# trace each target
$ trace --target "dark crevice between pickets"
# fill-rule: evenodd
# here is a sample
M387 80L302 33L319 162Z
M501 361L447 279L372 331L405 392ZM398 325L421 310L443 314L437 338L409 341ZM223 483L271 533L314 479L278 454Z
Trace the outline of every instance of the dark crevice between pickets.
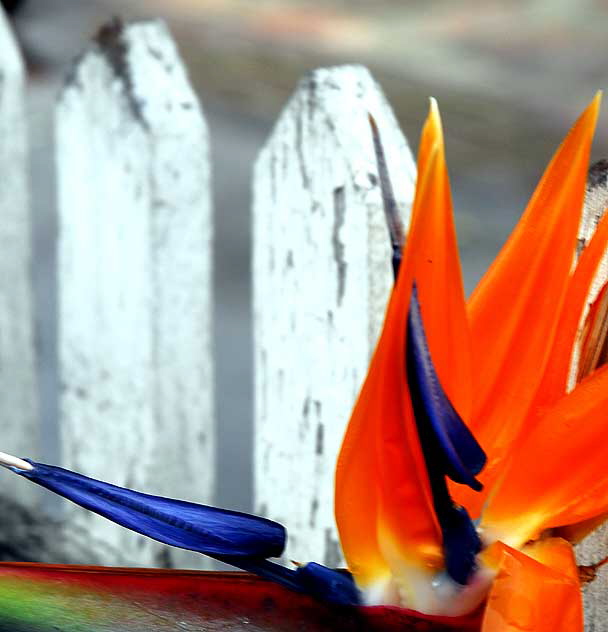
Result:
M295 147L298 165L302 181L302 186L305 191L309 191L311 187L311 179L306 167L303 144L305 138L303 130L303 122L301 113L296 115L295 136Z
M336 568L341 564L342 560L340 545L332 530L326 527L325 532L325 545L324 564L331 568Z
M602 159L596 162L589 168L587 182L587 187L588 189L606 185L608 181L608 160Z
M577 241L576 256L578 260L587 244L587 240L596 228L608 205L608 160L602 159L595 162L589 169L587 174L586 189L583 216L579 230L579 236Z
M345 248L340 236L340 232L344 224L346 208L345 199L345 191L343 186L334 188L333 195L333 200L334 220L332 232L332 239L333 257L337 267L337 303L339 307L342 302L345 290L345 286L347 266L345 259Z

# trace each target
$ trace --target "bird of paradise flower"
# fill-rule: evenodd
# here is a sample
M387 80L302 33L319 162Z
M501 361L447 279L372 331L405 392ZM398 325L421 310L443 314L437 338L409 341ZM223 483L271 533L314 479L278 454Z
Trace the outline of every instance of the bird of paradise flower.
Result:
M589 366L573 390L568 388L569 372L590 287L608 243L608 215L601 219L592 239L576 261L577 232L584 200L587 168L600 99L598 94L571 130L550 163L517 227L469 300L465 303L453 218L440 117L433 99L420 142L416 191L407 241L393 212L389 183L383 178L394 250L393 263L396 278L379 341L344 438L336 469L335 515L349 571L330 569L313 562L290 570L269 560L282 553L287 535L280 524L258 517L134 492L55 467L0 453L1 465L126 527L171 545L198 551L327 602L349 606L387 604L443 617L458 617L484 605L483 632L582 630L582 610L578 575L571 544L554 534L557 527L588 524L608 511L608 475L604 437L608 424L608 367ZM383 156L376 129L374 133L380 164Z

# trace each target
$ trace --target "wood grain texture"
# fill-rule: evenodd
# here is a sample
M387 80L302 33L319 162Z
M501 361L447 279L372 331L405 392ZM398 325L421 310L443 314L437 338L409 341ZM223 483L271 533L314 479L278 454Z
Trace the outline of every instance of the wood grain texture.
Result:
M123 26L117 22L102 28L94 44L75 65L59 98L56 120L59 222L59 356L62 391L60 401L61 446L64 466L94 477L145 492L207 503L211 501L214 466L213 391L210 332L211 294L211 213L207 127L168 29L159 21ZM92 553L105 564L123 563L168 566L200 566L203 557L164 547L77 508L69 508L68 521L90 533Z
M316 70L303 79L281 115L256 164L254 178L253 243L255 411L255 511L283 523L289 531L286 560L317 561L333 566L343 563L333 515L334 468L341 439L367 368L381 325L392 280L389 240L382 207L368 112L375 116L384 145L390 174L404 217L408 217L413 193L415 170L410 150L381 91L366 69L354 65Z
M34 341L33 298L30 274L31 236L28 179L27 137L24 94L24 70L22 60L8 23L0 7L0 163L3 167L0 182L0 442L1 449L17 454L38 457L40 434ZM22 507L32 507L39 495L38 491L9 476L3 476L1 484L2 497L17 500Z

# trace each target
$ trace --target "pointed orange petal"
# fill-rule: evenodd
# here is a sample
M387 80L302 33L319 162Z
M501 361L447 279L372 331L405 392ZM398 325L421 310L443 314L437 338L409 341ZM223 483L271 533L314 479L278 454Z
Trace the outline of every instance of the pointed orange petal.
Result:
M337 463L335 494L335 511L342 547L349 566L361 586L369 585L388 573L386 556L408 557L408 563L425 567L438 565L441 561L441 535L435 516L429 482L413 416L407 383L405 358L406 324L415 266L415 226L420 226L423 210L419 193L412 212L412 228L404 250L400 272L388 306L383 329L365 382L349 423ZM435 144L428 133L422 140L418 175L419 189L433 177L429 164L437 164Z
M603 367L578 385L573 392L563 397L540 418L518 444L482 515L482 527L492 538L499 539L518 548L529 539L534 539L544 529L582 521L608 510L608 450L605 438L608 430L608 367Z
M559 398L565 394L572 360L572 354L577 336L579 323L583 314L591 286L605 252L608 241L608 214L604 214L594 234L587 247L583 252L569 283L566 296L560 315L555 338L551 350L546 370L535 398L533 408L549 406ZM584 349L589 348L583 344Z
M376 579L389 574L389 569L379 548L377 537L378 499L377 480L377 451L373 448L375 441L374 417L377 416L378 406L374 406L374 400L382 390L377 378L379 371L373 365L382 350L378 349L375 357L351 417L342 445L337 464L335 484L335 514L340 536L340 541L349 568L361 585L369 585Z
M466 418L471 408L470 343L440 119L436 104L433 100L423 131L418 163L418 179L410 229L404 250L400 272L388 309L382 334L364 387L350 422L338 462L336 477L336 516L347 561L361 583L368 583L382 574L384 559L394 568L414 564L427 569L441 564L441 535L436 521L424 458L421 450L407 385L405 354L407 317L413 282L417 286L426 333L432 358L443 387L456 409Z
M414 267L414 277L418 291L425 330L432 359L442 386L452 404L466 421L470 416L472 399L471 366L471 342L467 318L462 277L454 221L441 122L436 102L432 98L429 114L422 133L419 167L421 175L414 204L414 216L410 233L407 256L411 257Z
M537 632L553 632L557 630L568 630L568 632L583 632L583 616L580 589L571 550L569 554L564 549L569 545L556 538L544 545L544 550L537 552L540 558L544 558L551 562L548 566L525 554L500 543L493 547L492 555L498 559L498 573L489 594L482 625L482 632L521 632L525 630Z
M520 428L543 375L564 297L576 243L577 231L584 199L586 176L591 144L600 102L599 93L574 126L551 161L518 225L471 297L468 306L473 348L475 406L470 428L488 454L489 462L480 479L489 485L495 479L499 465ZM471 495L465 499L473 515L478 513L484 497Z
M413 480L403 462L403 442L419 450L419 442L412 412L405 370L406 323L412 283L416 282L424 325L432 359L442 385L453 405L463 417L468 415L471 406L470 343L447 171L440 117L435 101L431 100L430 111L423 129L418 164L418 179L411 223L395 293L398 297L400 318L386 322L387 333L392 327L390 360L385 364L384 385L386 390L395 391L405 388L400 413L405 422L399 420L399 410L390 410L390 398L384 398L379 459L382 496L380 525L387 551L397 548L403 556L411 546L409 533L414 531L414 518L405 499ZM421 454L424 478L417 467L418 485L429 486ZM432 564L437 549L433 546L427 556L427 563Z
M386 555L407 559L408 564L424 568L441 564L440 534L434 513L429 483L412 412L405 374L405 323L411 290L411 272L404 263L390 301L383 330L364 385L349 424L338 460L336 475L335 509L342 547L350 569L361 586L367 587L389 574Z

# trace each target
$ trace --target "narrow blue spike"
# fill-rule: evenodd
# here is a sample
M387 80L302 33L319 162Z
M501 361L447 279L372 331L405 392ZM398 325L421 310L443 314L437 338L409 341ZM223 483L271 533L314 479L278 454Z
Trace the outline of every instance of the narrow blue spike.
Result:
M125 527L166 544L214 556L253 557L263 558L281 556L285 545L286 533L283 526L267 519L238 512L220 509L178 500L174 500L133 491L96 480L64 469L27 460L33 466L32 470L11 469L17 473L66 498Z
M446 571L451 578L459 584L466 585L476 568L476 556L482 548L480 539L466 509L452 505L449 510L442 515L440 520L442 529Z
M467 511L453 503L447 487L446 476L457 482L466 484L478 491L483 487L475 478L486 462L485 454L450 402L442 388L433 365L426 338L416 288L414 284L408 315L406 353L407 374L413 409L432 493L435 513L442 531L444 556L447 574L456 582L465 585L476 570L476 555L481 549L480 539Z
M429 351L421 315L416 287L414 284L412 291L407 329L407 345L408 381L411 389L417 393L417 407L415 411L417 419L423 417L427 419L435 436L441 457L445 463L445 474L456 482L465 484L478 491L482 489L481 483L474 478L481 471L486 462L486 455L447 397L438 379Z
M267 560L259 560L248 558L242 558L236 559L218 555L217 559L234 565L240 568L282 585L288 589L308 595L322 601L336 605L361 605L361 597L351 574L347 570L332 569L316 563L309 563L292 570Z

